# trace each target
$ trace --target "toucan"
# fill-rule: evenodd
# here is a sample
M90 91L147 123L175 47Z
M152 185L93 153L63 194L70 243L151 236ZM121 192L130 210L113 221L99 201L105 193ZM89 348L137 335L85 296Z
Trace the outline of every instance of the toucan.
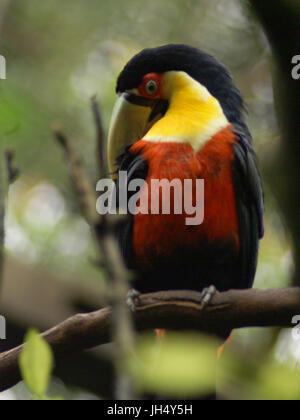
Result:
M129 61L119 75L116 88L118 97L111 119L108 140L108 159L110 171L118 184L121 173L126 173L127 185L133 180L144 180L143 186L135 191L127 191L129 201L133 194L138 195L137 209L141 200L151 200L144 195L157 188L159 200L164 199L160 184L151 184L152 180L182 181L191 179L193 203L196 199L196 180L203 180L203 220L198 224L186 224L188 214L183 210L181 214L174 211L175 191L171 188L170 200L172 205L169 213L136 211L130 214L117 233L122 253L128 267L135 272L134 288L141 293L165 290L185 289L200 291L212 285L219 291L252 287L256 271L259 241L263 234L264 193L251 135L245 121L245 105L242 97L226 67L209 54L191 46L173 44L142 50Z

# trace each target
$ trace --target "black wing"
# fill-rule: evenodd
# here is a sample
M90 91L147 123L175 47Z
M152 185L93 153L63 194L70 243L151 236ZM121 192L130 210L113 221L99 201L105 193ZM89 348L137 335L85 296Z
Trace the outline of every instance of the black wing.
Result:
M117 162L119 166L118 175L120 171L127 171L127 184L129 184L131 180L136 179L146 179L148 168L147 164L140 155L134 155L127 149L124 154L119 157ZM131 262L133 254L133 246L132 242L133 232L133 226L134 216L129 213L125 221L118 226L117 231L117 237L121 250L121 252L128 267L131 268ZM119 183L119 178L117 178L116 184L116 188L117 208L119 203L119 196L120 188L122 188ZM130 192L127 192L128 200L129 202L130 196ZM136 194L133 191L131 194Z
M257 265L258 247L259 240L264 234L263 218L264 206L264 197L261 179L256 163L256 157L251 144L251 138L237 131L238 140L234 147L233 177L237 209L238 214L240 237L240 251L238 272L237 273L238 279L237 288L244 288L252 287L254 280Z

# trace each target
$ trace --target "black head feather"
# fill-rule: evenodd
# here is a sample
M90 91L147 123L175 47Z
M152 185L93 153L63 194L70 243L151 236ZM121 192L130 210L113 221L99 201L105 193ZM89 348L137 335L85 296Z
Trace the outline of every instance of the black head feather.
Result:
M179 44L171 44L155 48L145 49L136 55L128 62L119 76L117 83L117 92L121 92L138 87L141 82L144 75L151 72L184 71L207 88L210 93L219 101L229 122L235 125L245 133L249 134L248 130L244 121L243 114L245 109L243 99L240 92L235 85L229 72L225 66L217 61L214 57L196 48L190 46Z

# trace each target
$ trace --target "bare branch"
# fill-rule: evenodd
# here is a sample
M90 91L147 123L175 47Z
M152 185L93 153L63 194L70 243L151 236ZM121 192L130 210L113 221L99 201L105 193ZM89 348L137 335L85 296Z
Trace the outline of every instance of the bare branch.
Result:
M106 273L108 281L108 288L106 296L112 309L112 320L111 324L112 332L117 349L115 365L117 370L121 359L127 357L127 355L132 349L134 345L134 331L129 311L125 301L127 293L130 287L129 283L130 275L126 268L114 233L118 223L125 221L115 216L115 222L104 215L100 217L96 211L96 197L91 185L90 179L81 160L74 151L68 138L61 129L56 129L54 132L59 143L65 151L70 168L70 172L74 188L78 195L84 215L94 234L100 253L101 263ZM96 98L93 98L92 104L95 120L97 134L97 143L100 155L99 161L101 176L105 176L104 157L104 135L102 127L102 119ZM117 399L132 399L133 397L128 379L120 370L117 376L119 384L116 388L118 391Z
M115 366L118 374L117 379L118 383L116 387L117 399L123 400L134 398L133 391L128 377L118 368L122 359L126 357L132 351L134 344L135 336L129 311L125 301L126 295L129 288L129 273L125 266L116 238L115 231L117 224L122 222L118 218L114 218L115 222L110 218L103 215L98 224L94 228L98 242L99 247L104 259L109 281L109 294L110 298L109 302L112 309L112 335L117 347ZM96 131L96 153L99 171L100 180L107 176L107 169L105 155L106 150L105 145L105 135L98 98L95 96L91 99Z
M300 288L257 290L233 290L215 295L205 310L201 309L201 294L193 291L167 291L141 295L136 300L136 310L134 317L136 328L140 331L158 328L182 330L190 329L218 334L222 332L237 328L250 327L293 327L292 319L295 315L300 314ZM109 342L111 335L112 312L110 308L105 308L92 313L75 315L42 335L51 346L57 360L77 352L95 347ZM7 389L17 383L20 379L18 364L18 359L22 346L0 354L0 391Z
M101 179L105 177L107 173L106 163L105 156L105 133L103 125L102 116L99 107L99 102L96 95L91 98L92 108L96 130L96 154L98 162L99 174L99 178Z
M97 224L99 220L99 217L96 211L96 195L91 183L90 179L86 171L81 158L77 154L73 148L71 143L69 139L63 131L59 128L55 128L53 131L57 140L63 149L66 155L67 161L69 165L70 171L70 175L72 179L73 185L78 197L84 215L88 223L91 225Z

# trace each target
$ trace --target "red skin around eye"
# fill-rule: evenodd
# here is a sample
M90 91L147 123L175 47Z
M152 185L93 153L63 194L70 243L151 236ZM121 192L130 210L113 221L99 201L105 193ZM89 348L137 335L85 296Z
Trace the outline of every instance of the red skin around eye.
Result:
M149 73L143 77L143 80L141 84L139 85L138 90L141 96L148 98L155 98L160 97L161 84L162 74L156 73ZM146 87L147 83L151 80L155 81L158 87L157 91L152 95L149 95L146 90Z

